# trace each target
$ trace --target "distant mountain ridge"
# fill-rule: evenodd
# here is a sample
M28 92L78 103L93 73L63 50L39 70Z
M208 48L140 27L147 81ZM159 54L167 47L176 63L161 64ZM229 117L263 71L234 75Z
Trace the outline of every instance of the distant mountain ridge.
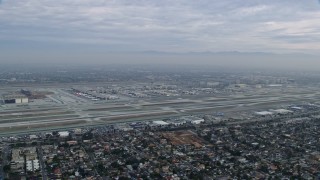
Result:
M138 53L154 55L228 55L253 55L276 56L284 56L288 55L305 56L315 56L311 54L299 53L280 53L262 52L250 52L232 51L219 51L215 52L211 51L187 52L173 52L159 51L155 51L149 50L151 51L147 51L135 52Z

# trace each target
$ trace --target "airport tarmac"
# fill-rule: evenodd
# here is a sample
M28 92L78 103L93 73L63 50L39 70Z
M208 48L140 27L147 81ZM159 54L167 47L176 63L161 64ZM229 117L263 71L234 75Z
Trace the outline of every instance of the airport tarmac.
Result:
M162 119L174 116L180 116L210 113L217 112L241 112L245 111L250 112L261 110L265 110L269 108L275 108L284 105L294 104L304 102L318 102L320 97L318 92L305 90L305 91L292 92L284 94L283 93L245 96L241 95L215 97L217 96L191 96L187 98L176 97L139 99L132 99L129 101L113 101L91 102L68 93L61 89L56 88L52 91L56 93L48 98L53 102L44 101L40 103L32 103L25 105L5 105L0 107L0 130L2 134L5 133L46 129L72 127L91 125L98 125L119 122L125 122Z

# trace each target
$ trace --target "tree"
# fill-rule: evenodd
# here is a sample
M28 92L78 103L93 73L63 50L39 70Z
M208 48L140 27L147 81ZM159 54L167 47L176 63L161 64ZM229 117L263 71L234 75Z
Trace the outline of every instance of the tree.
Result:
M60 164L58 163L60 163L60 159L56 156L55 155L52 161L54 163Z
M3 167L3 171L6 173L9 173L11 169L10 165L6 165Z

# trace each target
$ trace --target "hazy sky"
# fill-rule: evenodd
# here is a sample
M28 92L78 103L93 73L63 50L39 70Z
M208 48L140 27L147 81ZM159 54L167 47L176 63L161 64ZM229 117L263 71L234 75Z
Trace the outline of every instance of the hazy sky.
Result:
M29 56L44 57L46 53L72 55L72 53L81 52L101 53L106 52L130 52L153 51L178 52L225 51L260 52L286 53L301 52L309 54L320 54L320 4L318 0L0 0L0 51L2 59L16 57L25 58Z

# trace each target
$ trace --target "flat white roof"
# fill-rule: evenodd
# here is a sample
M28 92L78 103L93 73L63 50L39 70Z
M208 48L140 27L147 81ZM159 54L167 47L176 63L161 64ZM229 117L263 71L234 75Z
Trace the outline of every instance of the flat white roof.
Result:
M200 119L198 120L194 120L190 122L193 124L201 124L199 123L204 122L204 119Z
M58 133L60 136L65 137L65 136L69 136L69 132L67 131L62 131Z
M285 109L275 109L277 110L273 110L273 112L281 114L291 113L292 111Z
M179 118L180 120L193 121L202 120L204 119L194 116L184 116Z
M301 110L303 109L303 108L296 106L294 106L290 108L294 109Z
M164 121L153 121L154 124L161 125L168 125L170 124Z
M281 87L283 85L281 84L271 84L267 86L271 87Z
M272 115L273 113L269 111L261 111L259 112L255 112L255 114L260 115Z

